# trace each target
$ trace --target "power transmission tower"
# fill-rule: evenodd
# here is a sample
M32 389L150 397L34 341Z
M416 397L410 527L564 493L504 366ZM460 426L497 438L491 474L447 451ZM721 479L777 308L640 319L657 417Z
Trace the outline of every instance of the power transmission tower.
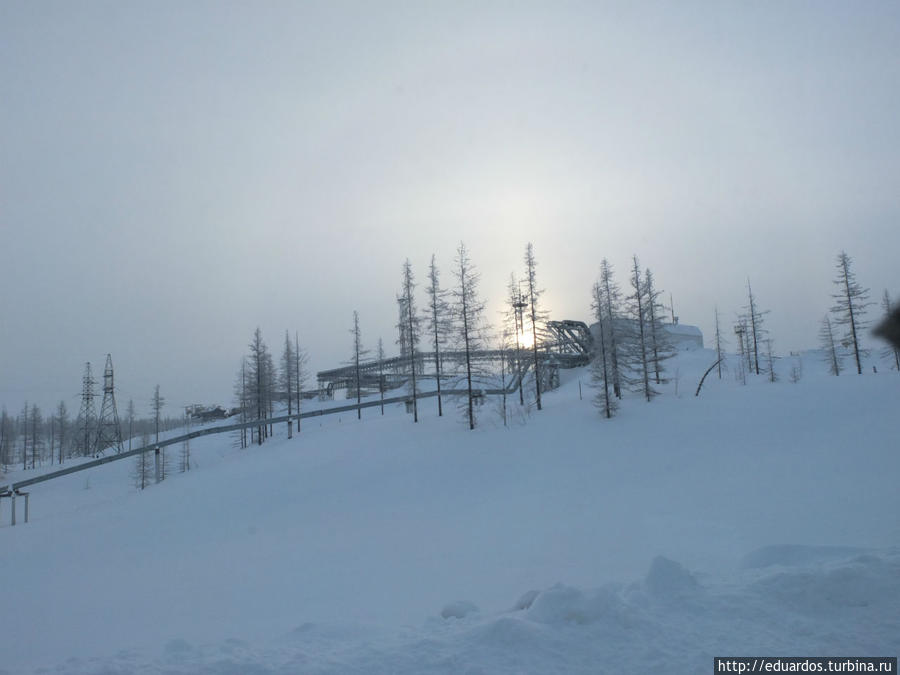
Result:
M83 375L82 401L79 416L81 436L79 443L82 456L90 454L92 425L95 417L95 410L93 401L95 396L94 387L96 381L92 378L91 366L90 362L86 362L84 376Z
M108 353L104 373L103 400L97 426L97 432L94 456L102 455L106 448L114 446L117 454L122 453L122 437L114 394L114 378L111 357Z

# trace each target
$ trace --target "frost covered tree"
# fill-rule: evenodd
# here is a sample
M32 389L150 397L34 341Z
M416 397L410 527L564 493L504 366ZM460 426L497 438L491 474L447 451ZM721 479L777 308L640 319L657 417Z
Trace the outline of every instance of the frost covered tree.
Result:
M296 394L297 432L300 433L301 427L301 419L300 419L302 400L302 394L306 382L307 374L308 355L305 349L300 346L298 333L295 330L295 337L293 354L294 356L294 387Z
M649 343L648 353L650 360L655 383L660 384L664 382L662 375L664 369L663 362L673 356L673 352L669 335L663 326L662 318L666 309L659 299L661 292L655 287L653 274L648 267L645 271L644 280L644 291L646 298L646 312Z
M532 343L533 365L535 388L535 399L537 410L542 410L541 391L541 381L540 362L538 356L540 338L538 328L540 315L539 308L539 299L543 292L537 285L536 276L536 268L537 264L534 256L533 245L530 241L526 246L524 258L525 266L526 300L528 304L528 319L531 325L532 335Z
M616 410L618 404L612 389L611 376L612 371L611 354L608 346L611 340L612 319L606 312L607 306L604 300L604 292L603 285L599 281L594 284L592 292L592 307L598 328L599 338L599 349L591 366L591 374L593 385L599 390L594 399L594 403L606 418L611 418Z
M633 292L628 298L629 308L633 322L634 330L633 341L631 345L632 368L638 372L640 390L649 403L656 393L650 385L650 364L648 356L649 337L647 329L648 323L648 312L646 290L641 274L638 258L635 254L632 259L633 264L629 279Z
M618 285L614 280L613 268L606 258L602 258L600 272L600 285L602 310L607 319L608 325L608 340L607 349L609 357L609 373L614 395L621 400L625 377L623 371L625 364L624 350L627 340L626 332L624 328L625 323L622 319L622 302L621 291Z
M750 366L758 376L761 372L759 361L759 345L763 340L766 332L764 328L764 316L769 311L760 311L757 300L752 291L749 278L747 282L748 300L748 304L745 308L747 311L746 315L747 325L749 332L747 336L747 346L748 360L752 356L752 361Z
M353 353L352 351L351 363L354 367L353 385L356 392L357 408L357 415L359 420L361 420L361 360L366 352L362 345L358 311L354 310L353 315L353 326L350 331L353 337L352 345Z
M409 259L403 263L401 293L399 297L401 309L400 321L404 325L407 342L407 372L410 379L410 395L412 402L414 422L418 423L416 371L417 350L420 337L419 317L416 309L414 293L416 284Z
M510 368L515 370L518 381L519 402L520 406L524 406L523 376L523 363L521 346L522 342L521 337L523 330L522 324L524 319L523 311L526 306L525 300L514 273L511 273L507 289L507 301L503 317L504 331L515 337L514 358L511 359Z
M891 368L900 371L900 348L891 344L890 346L884 349L882 353L883 357L891 362ZM890 316L892 312L892 307L890 297L887 289L883 291L882 304L882 308L884 311L884 317L886 318Z
M155 440L155 444L158 448L160 461L160 473L159 480L164 480L167 474L166 447L159 448L159 435L161 416L161 411L165 404L165 400L160 394L160 386L157 384L154 389L154 393L151 402L151 410L154 416Z
M32 404L30 417L31 431L32 449L31 468L35 469L37 464L39 452L38 447L43 441L43 417L40 409L36 404Z
M842 360L838 352L833 329L830 317L826 315L822 321L819 335L820 339L820 346L825 356L825 360L829 367L829 373L838 377L842 368Z
M275 369L271 353L262 337L261 330L257 327L248 346L250 351L246 359L246 397L249 404L249 415L252 420L259 420L256 430L256 445L261 445L270 434L271 430L266 421L272 414L274 403L274 392L276 377ZM251 429L251 443L253 442Z
M70 423L68 410L64 400L60 400L57 407L56 416L59 429L58 463L62 464L67 453L66 452L66 442L69 440L68 431Z
M379 337L377 345L376 357L378 362L379 374L379 384L380 406L381 415L384 415L384 399L385 385L384 366L385 354L383 346L383 340Z
M294 377L295 357L293 344L286 329L284 344L281 359L280 382L286 393L289 419L287 423L288 439L293 438L293 421L291 417L293 415Z
M442 377L441 349L451 328L451 322L446 290L441 288L440 283L439 271L436 265L435 256L432 255L429 267L429 285L426 290L429 304L428 311L428 331L434 355L437 394L438 416L442 415L441 375Z
M852 259L843 250L837 257L836 265L837 273L834 283L838 291L831 296L836 301L831 310L835 317L835 324L847 327L847 332L844 339L852 350L857 367L858 374L862 374L861 358L867 354L860 346L859 333L867 327L868 323L863 320L863 316L867 307L873 303L868 302L869 289L861 287L856 280L852 267Z
M725 342L721 332L718 310L716 306L715 311L715 347L717 359L717 366L718 378L722 379L722 364L725 354L724 350Z
M15 436L14 431L14 422L12 418L8 413L5 406L0 411L0 465L7 467L14 463L13 449Z
M151 469L151 454L147 451L138 453L135 458L131 476L136 488L142 490L150 483ZM129 420L129 451L131 448L131 435L133 431L135 412L133 400L130 400L128 405L127 412ZM142 446L146 447L149 443L149 436L145 430L142 441ZM154 400L158 395L158 385L154 394ZM162 401L160 396L159 408L162 409Z
M774 357L772 339L770 338L766 338L765 343L766 353L765 351L766 363L766 369L769 381L773 383L777 381L778 377L775 368L775 361L777 357Z
M465 377L467 393L464 410L470 430L475 428L476 418L474 405L476 392L473 386L473 378L475 371L472 356L473 352L483 347L483 323L484 303L478 298L478 285L480 277L471 261L465 244L460 242L455 260L454 273L457 283L452 293L458 343L465 354Z
M249 393L249 388L247 384L247 357L241 357L241 367L236 377L233 389L235 402L239 411L238 421L242 424L249 421L249 416L248 412L250 409ZM248 447L247 428L242 428L237 431L237 441L241 450Z
M27 471L29 426L29 422L30 408L28 402L26 401L21 412L18 425L22 432L22 469Z
M128 422L128 450L131 452L134 433L134 425L136 414L135 406L133 399L129 399L126 409L126 418Z

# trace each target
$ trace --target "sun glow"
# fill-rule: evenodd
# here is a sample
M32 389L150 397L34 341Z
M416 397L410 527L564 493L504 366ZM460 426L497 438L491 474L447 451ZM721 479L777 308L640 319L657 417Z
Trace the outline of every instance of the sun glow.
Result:
M526 331L518 334L518 344L520 348L525 349L531 349L534 344L534 340L533 335L530 331Z

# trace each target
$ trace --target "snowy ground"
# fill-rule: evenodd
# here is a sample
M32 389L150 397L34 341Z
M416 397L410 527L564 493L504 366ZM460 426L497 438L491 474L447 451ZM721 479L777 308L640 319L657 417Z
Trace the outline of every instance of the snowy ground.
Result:
M531 673L710 672L715 655L897 655L900 650L900 442L896 434L900 379L895 372L833 378L810 356L799 384L787 382L791 359L781 361L782 382L708 380L699 399L692 394L711 353L695 351L669 364L678 377L653 404L630 398L614 420L601 420L590 403L585 370L565 373L563 387L545 397L545 410L505 429L487 409L480 429L469 433L455 414L438 420L433 399L424 402L418 426L396 406L382 418L377 409L306 421L301 435L240 451L224 436L192 442L193 470L138 493L130 482L131 460L33 487L31 524L10 529L6 502L0 527L0 672L125 673Z

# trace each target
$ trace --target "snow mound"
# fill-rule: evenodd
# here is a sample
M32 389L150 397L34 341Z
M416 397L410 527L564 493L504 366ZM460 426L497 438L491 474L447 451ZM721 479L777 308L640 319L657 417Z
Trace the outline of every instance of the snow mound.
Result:
M645 579L645 586L649 593L658 598L670 598L680 596L697 590L699 586L694 576L678 563L662 556L658 556L652 561L650 569Z
M582 625L603 622L622 625L628 623L628 609L621 595L621 589L613 584L589 592L561 584L557 585L537 595L527 615L530 620L540 623L555 625L568 623Z
M746 569L763 568L778 565L793 566L832 560L844 559L865 553L865 549L853 547L831 546L775 545L760 548L746 555L743 559L741 565Z
M777 573L757 581L754 588L764 599L801 613L819 617L843 613L854 608L882 608L887 603L895 603L900 595L900 559L886 559L870 555L862 555L848 561L830 565L825 564L813 569L805 568Z
M477 606L471 602L461 600L445 605L441 611L441 617L445 619L461 619L471 614L479 612Z
M513 611L520 611L529 609L532 605L539 594L539 591L535 590L530 590L522 595L516 602L513 607Z

